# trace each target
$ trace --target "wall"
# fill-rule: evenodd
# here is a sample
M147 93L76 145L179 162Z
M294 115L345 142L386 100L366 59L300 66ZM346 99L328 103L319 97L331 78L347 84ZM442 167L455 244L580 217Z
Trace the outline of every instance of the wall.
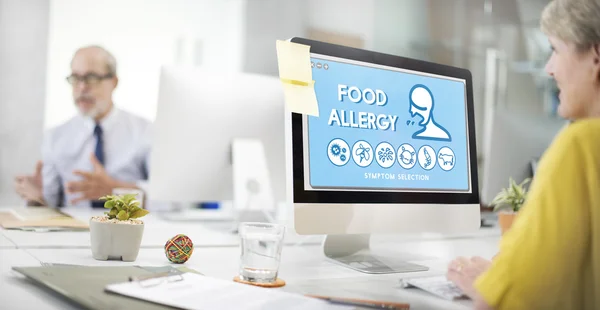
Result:
M361 37L364 41L364 49L373 49L374 37L375 0L330 0L326 1L316 0L308 0L308 12L307 27L339 34L349 34Z
M114 54L117 60L120 83L114 95L115 105L151 120L155 117L160 66L164 64L189 64L235 71L241 70L243 50L242 31L244 20L245 0L223 0L219 1L207 0L130 0L126 1L114 0L92 1L70 0L52 0L50 6L50 43L48 49L48 73L45 128L52 127L63 122L76 113L72 102L70 87L64 79L70 72L69 64L73 54L77 48L90 44L102 45ZM189 46L196 49L190 52Z
M46 54L48 35L47 29L48 25L49 5L46 0L0 0L0 159L0 204L7 205L21 203L19 198L14 192L13 178L16 174L33 173L35 162L41 157L40 150L44 110Z
M407 57L427 60L427 54L422 52L417 46L430 41L430 32L428 18L428 11L427 2L422 0L377 0L374 4L373 29L373 49L380 52Z
M246 2L243 30L244 51L243 58L243 72L273 75L278 75L277 59L275 45L276 40L286 40L292 37L301 37L305 36L307 12L307 2L302 0L264 0L258 1L250 0Z

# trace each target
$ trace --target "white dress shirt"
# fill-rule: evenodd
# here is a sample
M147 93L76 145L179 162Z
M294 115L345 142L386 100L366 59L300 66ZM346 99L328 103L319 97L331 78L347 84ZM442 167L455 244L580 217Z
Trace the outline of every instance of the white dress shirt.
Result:
M62 206L71 205L70 201L79 195L66 193L66 183L81 180L82 178L73 174L74 170L92 171L92 165L90 157L94 153L96 145L96 138L94 134L95 123L93 119L78 115L61 125L48 131L44 137L42 149L43 165L42 175L43 181L43 196L49 206ZM148 178L148 163L151 144L151 125L149 121L114 107L100 123L103 132L104 160L104 167L108 175L116 180L138 184L138 186L144 187L145 182ZM90 201L82 201L76 205L91 206Z

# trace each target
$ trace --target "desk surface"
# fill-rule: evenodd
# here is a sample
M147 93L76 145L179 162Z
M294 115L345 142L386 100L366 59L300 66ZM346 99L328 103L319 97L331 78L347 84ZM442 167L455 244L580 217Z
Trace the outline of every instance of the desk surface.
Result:
M18 249L0 249L0 298L3 309L27 310L32 309L77 309L65 300L56 296L51 292L38 286L18 273L12 270L12 266L39 266L40 262L24 250Z
M37 286L10 269L14 266L39 266L41 262L63 264L104 266L113 265L135 265L160 266L169 265L163 250L164 242L175 234L184 233L191 237L195 245L194 253L186 265L209 276L230 280L236 273L239 261L239 238L228 231L232 223L184 222L170 222L152 214L144 218L146 224L142 246L137 261L130 263L115 261L97 261L92 258L90 249L89 232L57 232L41 233L12 230L0 230L0 298L8 301L9 309L73 309L72 305L61 298ZM402 259L429 266L430 270L424 273L381 275L367 275L333 264L324 258L320 244L323 236L299 236L292 232L288 234L282 256L280 275L288 284L284 289L292 292L367 298L411 303L411 309L469 309L469 302L450 302L439 299L419 290L406 290L399 287L400 277L444 274L448 262L457 256L468 256L477 255L490 258L496 253L500 234L497 228L485 228L473 234L450 235L432 234L394 235L373 236L372 249L378 254ZM103 210L65 210L75 217L86 220ZM10 299L4 296L15 297Z
M409 274L367 275L339 266L328 261L323 257L320 246L287 246L283 249L280 277L288 283L283 289L292 292L368 298L411 303L411 309L468 309L470 305L469 301L450 302L434 297L415 289L400 289L398 280L403 277L444 274L448 262L453 258L460 255L470 256L476 254L490 259L496 252L499 237L486 237L473 239L454 239L375 244L373 248L377 253L397 257L406 257L405 251L418 258L411 261L429 266L430 271ZM107 266L112 265L136 265L159 266L170 265L161 249L146 248L141 250L136 262L126 263L115 261L97 261L92 258L90 249L27 249L27 253L22 250L0 250L0 255L10 257L2 262L2 284L10 286L11 296L21 296L20 300L28 300L32 295L36 295L37 300L47 300L47 304L36 304L36 309L65 309L62 300L58 297L50 295L38 295L40 290L21 280L17 280L17 275L5 272L14 264L36 266L41 262L63 264ZM236 274L239 261L239 249L232 247L195 248L195 252L185 266L200 271L206 275L229 280Z
M150 214L143 218L145 225L141 248L162 248L169 239L179 234L184 234L189 236L196 246L239 246L239 237L232 232L233 222L224 221L184 222L177 222L164 220L158 214ZM21 248L90 248L90 236L89 231L72 232L74 231L38 232L15 230L7 230L0 228L0 232L9 244ZM323 236L301 236L290 230L286 235L285 244L321 244ZM82 221L88 222L91 216L103 214L103 210L83 209L65 208L63 211ZM3 241L0 237L0 247Z
M4 234L0 233L0 249L12 249L16 248L16 244L11 241L8 237L4 236Z
M239 237L230 231L234 222L214 222L208 221L200 222L180 222L168 221L155 214L150 214L143 218L145 225L141 248L163 248L166 241L178 234L185 234L191 238L195 246L204 247L221 247L225 246L234 247L239 246ZM90 235L88 231L76 232L38 232L15 230L5 230L0 227L0 233L4 238L0 237L0 249L3 244L1 239L8 239L5 247L30 248L90 248ZM398 235L382 235L373 237L376 242L404 242L414 240L436 240L445 239L499 236L500 232L498 228L483 228L476 232L469 234L444 235L431 233ZM290 245L320 245L324 237L320 235L310 236L297 235L293 229L288 227L285 238L285 244ZM88 222L91 216L103 214L103 210L67 208L62 210L78 219Z

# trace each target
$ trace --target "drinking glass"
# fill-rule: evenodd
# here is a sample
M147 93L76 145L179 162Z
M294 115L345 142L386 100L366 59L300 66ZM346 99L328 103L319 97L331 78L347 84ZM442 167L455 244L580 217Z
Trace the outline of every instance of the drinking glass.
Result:
M261 283L272 283L276 281L279 267L285 229L283 225L267 223L244 222L239 225L239 235L241 239L241 259L239 269L239 275L242 281Z

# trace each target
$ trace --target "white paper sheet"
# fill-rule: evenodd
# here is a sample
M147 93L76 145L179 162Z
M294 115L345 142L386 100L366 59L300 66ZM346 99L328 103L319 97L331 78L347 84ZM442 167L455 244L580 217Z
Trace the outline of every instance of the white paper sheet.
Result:
M317 299L306 297L301 295L284 292L280 290L263 288L208 277L192 273L184 273L181 281L169 281L165 279L155 286L144 287L137 282L128 282L109 285L105 287L107 291L160 304L191 310L220 309L309 309L313 310L326 309L352 309L349 307L336 305Z

